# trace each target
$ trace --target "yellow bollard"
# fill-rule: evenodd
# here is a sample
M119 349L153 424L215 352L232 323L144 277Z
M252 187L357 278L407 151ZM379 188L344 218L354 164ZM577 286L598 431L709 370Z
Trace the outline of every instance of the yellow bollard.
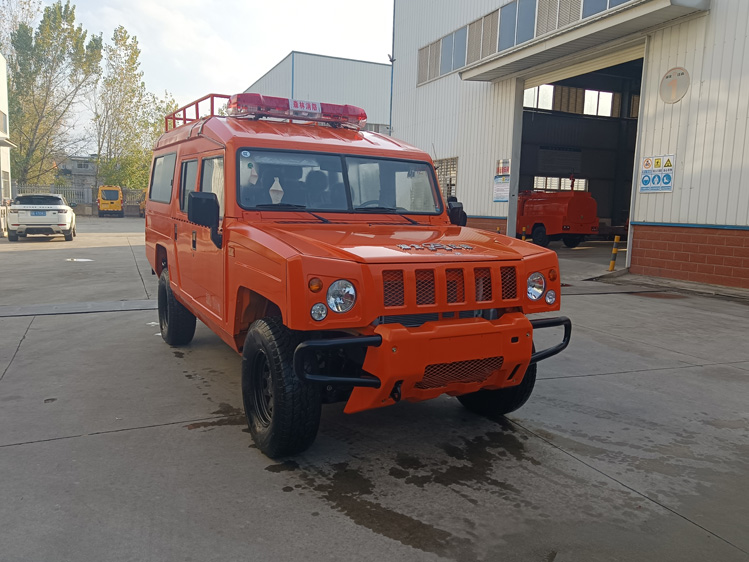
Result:
M608 271L610 272L614 271L615 267L616 258L618 253L618 244L621 238L618 234L614 240L611 259Z
M521 236L522 241L526 241L526 228L524 225L522 228L522 238Z

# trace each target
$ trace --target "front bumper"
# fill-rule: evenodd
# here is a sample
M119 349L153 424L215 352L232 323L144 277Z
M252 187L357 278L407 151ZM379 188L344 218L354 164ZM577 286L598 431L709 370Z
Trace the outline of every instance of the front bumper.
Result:
M434 398L444 393L458 395L476 391L483 388L494 389L519 385L529 364L546 359L563 351L569 343L571 335L571 321L565 317L530 320L522 313L512 313L496 321L474 319L445 323L428 323L418 328L407 328L397 324L378 325L373 335L302 342L295 350L294 365L296 375L304 381L329 385L349 386L355 387L344 410L348 413L389 405L401 400L416 401ZM342 377L321 373L307 373L304 368L306 355L322 350L341 350L349 347L367 348L362 377ZM556 326L564 326L562 342L550 348L533 353L532 330Z

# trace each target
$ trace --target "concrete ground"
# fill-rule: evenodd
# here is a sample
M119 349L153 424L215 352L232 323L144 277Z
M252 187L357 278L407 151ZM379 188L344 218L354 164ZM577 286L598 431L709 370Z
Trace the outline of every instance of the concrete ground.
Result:
M131 561L348 560L659 561L749 560L749 308L743 303L632 285L610 285L584 280L606 271L608 251L559 249L564 288L562 311L574 321L573 341L566 352L541 364L535 392L526 406L498 422L474 416L449 397L347 416L339 405L326 406L318 440L307 453L281 463L269 460L255 448L244 423L239 395L239 357L201 324L188 348L169 349L158 334L154 278L144 257L142 219L80 219L77 240L0 241L0 561ZM539 344L553 339L538 331Z

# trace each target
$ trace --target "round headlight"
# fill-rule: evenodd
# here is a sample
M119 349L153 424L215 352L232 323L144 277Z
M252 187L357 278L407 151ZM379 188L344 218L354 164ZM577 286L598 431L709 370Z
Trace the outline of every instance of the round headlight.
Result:
M327 292L327 304L332 311L339 313L344 313L348 311L353 307L356 300L356 292L352 283L347 280L338 280L331 284Z
M553 305L556 301L556 292L553 290L549 290L546 294L545 299L546 303L550 305Z
M321 321L325 319L327 315L327 309L324 303L317 303L312 306L310 313L312 318L317 321Z
M541 273L535 272L528 277L527 284L527 297L535 301L539 299L543 296L545 289L545 278Z

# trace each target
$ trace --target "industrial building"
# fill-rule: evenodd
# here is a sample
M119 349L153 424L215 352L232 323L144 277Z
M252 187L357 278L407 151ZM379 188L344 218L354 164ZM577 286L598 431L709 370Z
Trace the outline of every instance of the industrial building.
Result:
M11 197L10 155L10 149L16 147L9 139L8 103L7 80L7 66L5 58L0 53L0 204Z
M293 51L249 87L246 92L301 100L354 105L365 109L368 117L367 130L389 134L390 115L391 65L387 64L356 60Z
M573 176L575 189L588 190L597 202L601 230L629 234L627 265L632 273L731 286L749 288L749 45L749 3L745 0L478 0L463 3L446 0L396 0L394 9L392 134L433 154L443 190L463 201L471 225L515 234L515 213L519 190L569 188Z

